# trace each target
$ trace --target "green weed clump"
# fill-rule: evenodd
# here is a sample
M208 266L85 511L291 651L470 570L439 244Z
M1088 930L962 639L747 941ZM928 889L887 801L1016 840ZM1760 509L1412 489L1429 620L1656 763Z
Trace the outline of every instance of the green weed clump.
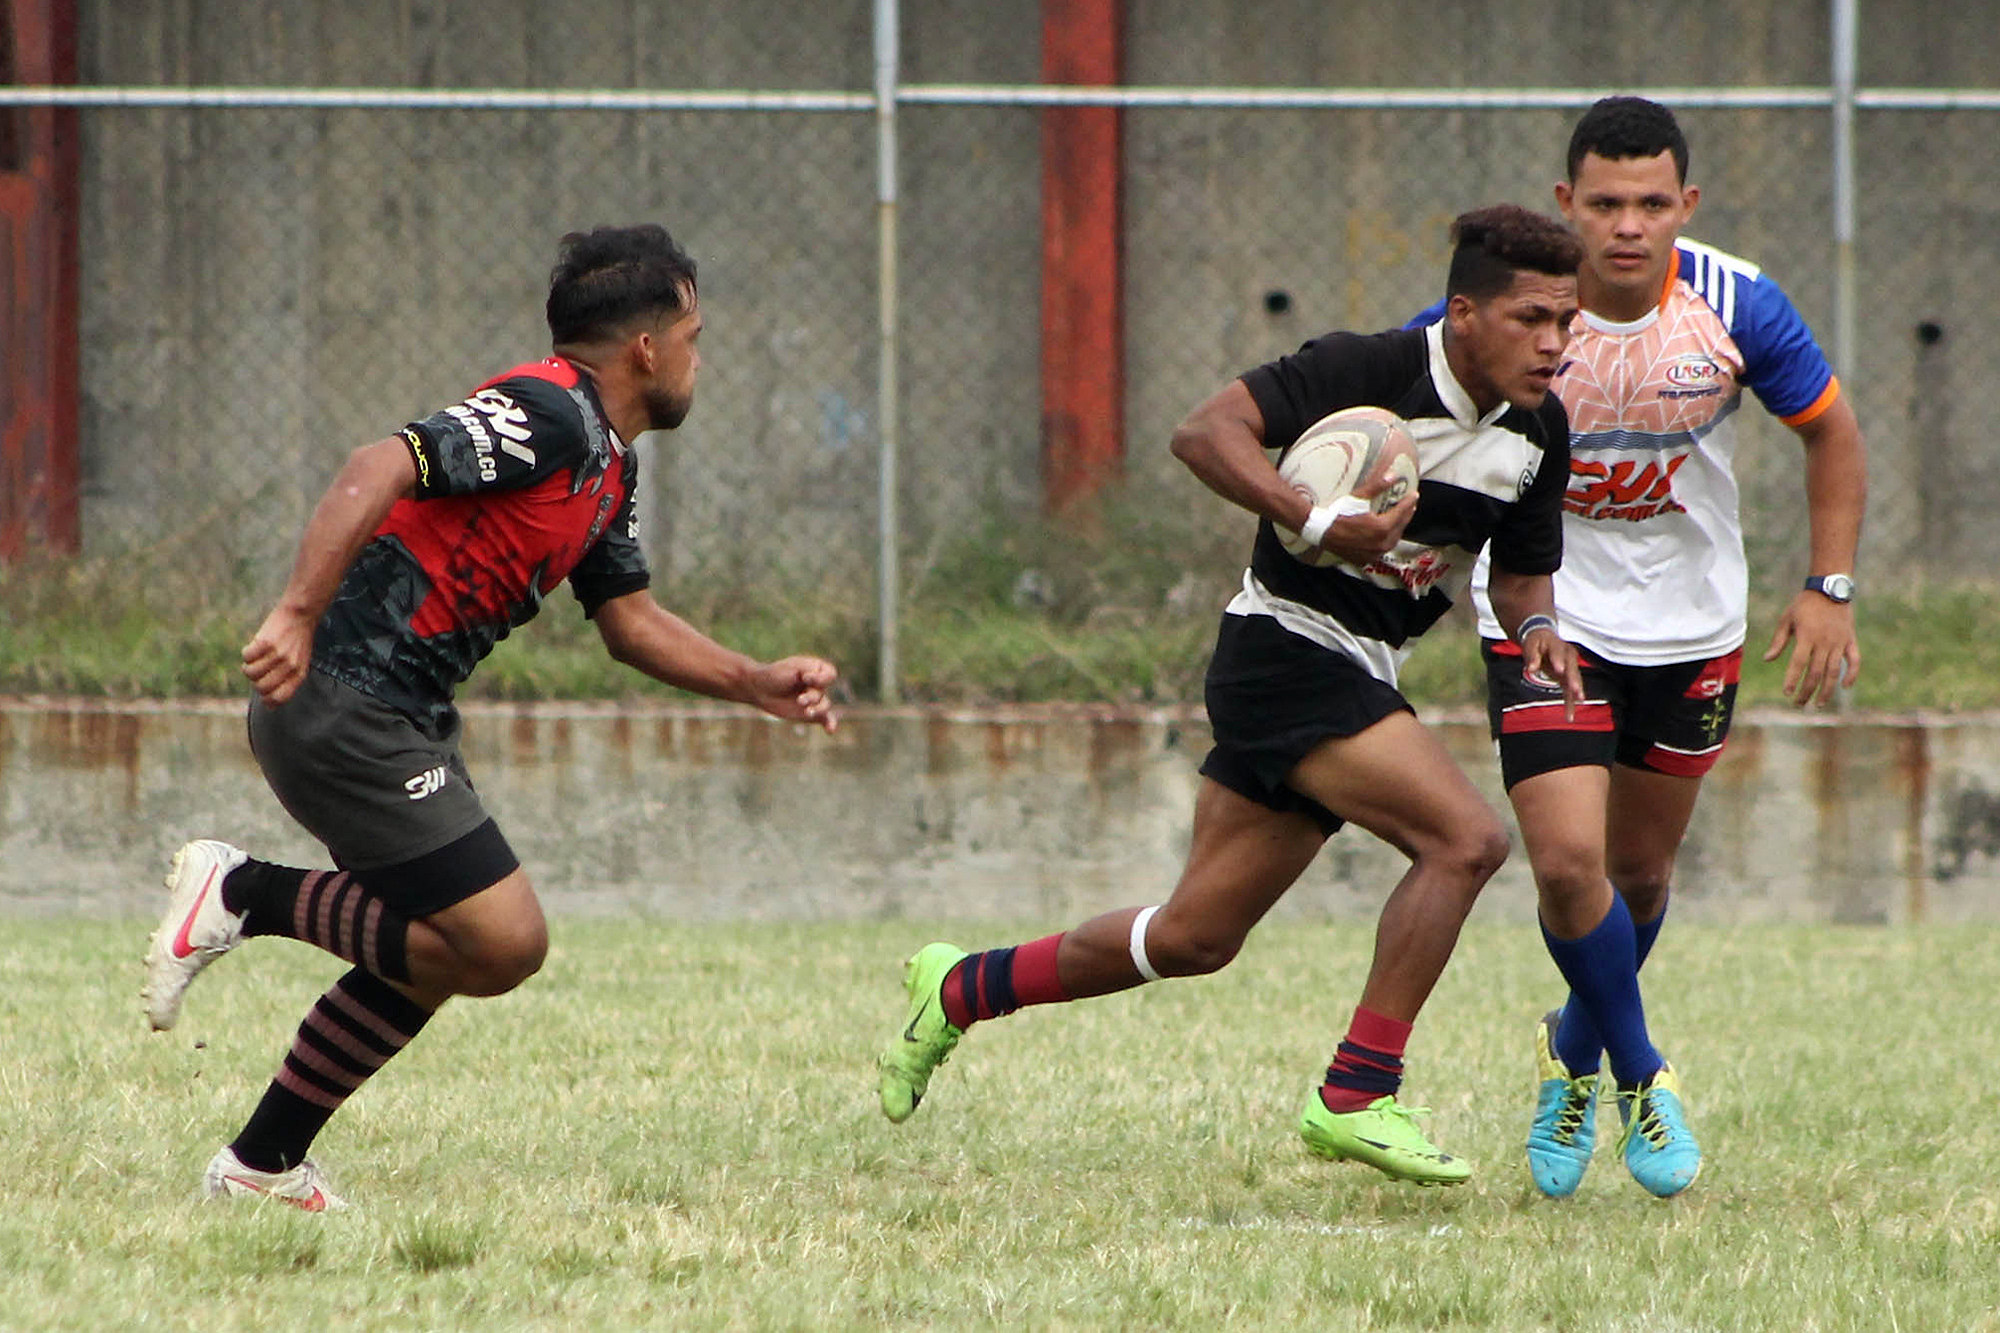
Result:
M1248 527L1195 538L1146 517L1114 510L1093 527L996 524L911 564L898 617L899 697L911 702L1196 704L1218 618L1240 580ZM201 578L143 555L0 567L0 694L55 694L128 698L242 694L239 651L266 608L245 569L208 570ZM1982 584L1915 585L1869 592L1856 605L1865 669L1841 705L1866 710L1973 710L2000 707L2000 591ZM688 582L655 587L661 602L721 641L763 658L812 651L837 662L851 700L880 698L880 643L872 586L812 591ZM464 688L467 699L613 699L673 693L610 661L567 591L558 591L538 619L503 640ZM1403 674L1404 693L1421 706L1479 704L1485 686L1470 615L1461 606L1419 642ZM1781 703L1784 664L1760 661L1785 598L1763 592L1753 608L1739 703Z

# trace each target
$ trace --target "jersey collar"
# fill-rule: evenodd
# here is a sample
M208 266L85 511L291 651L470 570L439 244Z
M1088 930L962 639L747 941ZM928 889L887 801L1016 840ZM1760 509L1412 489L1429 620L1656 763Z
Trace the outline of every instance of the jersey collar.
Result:
M1616 321L1605 318L1586 309L1580 310L1580 318L1585 325L1596 331L1614 336L1628 336L1644 331L1658 321L1679 279L1680 265L1680 252L1677 246L1663 283L1658 300L1654 307L1638 318L1630 321Z
M1459 425L1469 430L1485 426L1498 419L1511 406L1504 397L1495 408L1483 416L1478 413L1469 395L1458 382L1450 368L1444 349L1444 321L1440 319L1425 328L1431 378L1441 401Z
M622 458L627 452L629 447L612 424L604 409L593 378L586 367L562 357L552 355L551 360L560 361L569 368L576 377L615 455Z

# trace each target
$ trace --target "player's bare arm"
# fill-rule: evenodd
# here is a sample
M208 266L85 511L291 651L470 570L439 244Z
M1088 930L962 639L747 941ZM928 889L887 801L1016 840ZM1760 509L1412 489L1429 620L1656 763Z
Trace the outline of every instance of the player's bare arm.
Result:
M781 719L810 723L832 733L839 723L829 693L839 674L831 663L813 656L793 656L764 663L717 643L657 603L648 592L640 591L610 600L597 610L595 621L608 652L616 660L666 684L711 697L750 705Z
M1170 446L1175 457L1217 495L1281 526L1298 532L1312 511L1311 501L1283 480L1264 452L1264 416L1241 379L1232 381L1194 409L1175 431ZM1321 547L1354 565L1364 565L1395 547L1417 506L1414 488L1405 500L1381 514L1368 513L1337 518L1321 541ZM1371 498L1383 485L1378 480L1354 492L1359 499Z
M276 707L292 697L310 666L314 631L350 565L398 499L413 493L417 478L416 465L401 437L390 437L355 450L318 503L300 540L289 581L278 601L242 651L243 671L266 703Z
M1806 483L1810 528L1810 574L1853 573L1866 495L1866 453L1855 414L1843 394L1816 418L1795 427L1806 450ZM1858 677L1861 657L1851 604L1837 602L1817 591L1798 592L1778 621L1764 660L1776 660L1790 643L1792 649L1784 680L1784 693L1798 705L1823 704L1833 699L1837 685L1851 686Z
M1548 575L1523 575L1494 566L1489 576L1489 595L1496 618L1509 637L1521 645L1524 673L1560 683L1564 693L1565 717L1571 721L1585 694L1576 647L1561 637L1556 618L1552 578ZM1520 630L1524 624L1531 625L1524 638Z

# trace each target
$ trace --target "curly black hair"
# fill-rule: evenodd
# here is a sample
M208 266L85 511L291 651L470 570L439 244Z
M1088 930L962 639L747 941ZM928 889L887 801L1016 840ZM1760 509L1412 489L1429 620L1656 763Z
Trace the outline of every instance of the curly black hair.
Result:
M1517 271L1526 270L1557 276L1574 275L1583 259L1583 245L1570 228L1558 220L1515 204L1497 204L1468 212L1453 220L1450 233L1453 250L1445 295L1463 295L1482 301L1511 288Z
M626 227L605 227L564 235L552 274L545 312L553 341L557 346L600 341L625 334L640 318L659 318L690 306L695 292L695 263L662 226L648 224Z
M1572 183L1586 154L1593 153L1610 160L1656 157L1662 151L1671 151L1680 183L1685 184L1689 161L1688 143L1673 113L1661 104L1636 96L1611 96L1595 102L1575 125L1567 150L1567 174Z

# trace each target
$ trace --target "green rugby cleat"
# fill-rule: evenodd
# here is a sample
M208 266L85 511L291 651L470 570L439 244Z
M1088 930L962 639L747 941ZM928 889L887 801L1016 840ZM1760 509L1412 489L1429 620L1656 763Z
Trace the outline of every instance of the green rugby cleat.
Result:
M1426 1139L1416 1123L1417 1116L1429 1114L1429 1109L1404 1107L1391 1095L1380 1097L1361 1110L1336 1114L1326 1108L1317 1088L1312 1090L1299 1127L1307 1148L1321 1158L1362 1162L1396 1179L1422 1185L1459 1185L1472 1175L1472 1164L1442 1151Z
M1621 1146L1629 1172L1643 1187L1658 1198L1674 1197L1694 1183L1703 1165L1699 1146L1686 1122L1678 1078L1671 1066L1663 1064L1658 1071L1635 1089L1620 1088L1617 1094L1620 1113L1625 1122Z
M1579 1187L1590 1162L1595 1142L1594 1109L1600 1075L1574 1076L1553 1052L1553 1038L1562 1011L1547 1013L1536 1026L1538 1080L1537 1104L1527 1141L1527 1154L1533 1181L1542 1194L1554 1198L1569 1197Z
M878 1088L882 1112L892 1123L907 1121L920 1105L933 1071L947 1060L964 1033L945 1019L939 992L946 975L968 953L948 943L934 942L923 947L906 962L904 984L909 1000L907 1022L883 1050L878 1060L879 1077Z

